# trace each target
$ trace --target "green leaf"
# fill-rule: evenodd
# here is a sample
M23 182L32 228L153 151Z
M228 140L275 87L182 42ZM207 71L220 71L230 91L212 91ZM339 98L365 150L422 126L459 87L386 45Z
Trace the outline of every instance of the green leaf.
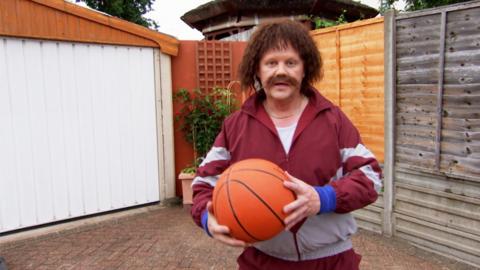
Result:
M198 166L213 144L217 135L220 131L223 122L225 118L237 109L237 102L230 90L223 88L213 88L209 93L204 93L198 89L193 89L191 92L186 89L179 89L173 96L174 100L182 106L175 120L177 121L186 141L192 143L195 153L199 158L194 160L194 166Z

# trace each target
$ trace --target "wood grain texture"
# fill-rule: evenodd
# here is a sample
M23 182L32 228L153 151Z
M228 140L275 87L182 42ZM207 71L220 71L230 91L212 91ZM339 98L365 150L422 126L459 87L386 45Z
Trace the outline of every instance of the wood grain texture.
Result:
M396 91L396 126L397 146L399 150L397 160L403 164L423 164L430 170L431 160L423 163L420 159L436 157L433 146L435 142L435 129L440 126L438 157L440 165L439 172L462 176L479 177L478 170L474 167L480 160L479 149L480 141L478 133L480 128L480 7L474 7L467 9L459 9L446 13L444 44L445 52L441 55L441 11L435 14L430 13L425 16L414 16L397 20L396 50ZM437 99L439 85L442 89L441 99ZM436 120L438 107L440 109L440 120ZM443 56L444 66L439 64Z
M153 47L160 48L162 52L172 55L176 55L178 51L178 40L172 37L126 21L90 10L68 2L60 1L28 0L2 0L0 4L0 35L14 37L50 40L72 41L89 43L123 45L130 46Z
M319 91L334 103L340 106L359 131L365 144L372 150L378 159L383 163L384 144L384 65L383 18L368 20L361 24L356 23L343 25L329 30L313 31L312 35L318 47L323 59L323 79L314 85Z

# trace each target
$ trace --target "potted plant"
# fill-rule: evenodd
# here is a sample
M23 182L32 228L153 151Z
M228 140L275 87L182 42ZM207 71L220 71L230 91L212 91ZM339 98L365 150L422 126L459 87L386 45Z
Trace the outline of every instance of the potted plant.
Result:
M194 152L193 160L190 166L182 170L178 178L182 181L183 204L192 204L192 195L191 186L196 170L213 144L216 137L220 130L224 119L232 112L236 109L236 102L231 91L226 88L215 88L206 93L202 92L197 88L191 92L183 88L174 94L174 100L182 106L175 120L180 123L180 128L186 141L192 144Z

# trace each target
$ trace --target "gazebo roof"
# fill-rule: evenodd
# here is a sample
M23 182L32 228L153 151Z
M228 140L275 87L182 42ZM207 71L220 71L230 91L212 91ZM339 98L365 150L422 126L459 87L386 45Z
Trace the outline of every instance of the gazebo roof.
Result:
M274 14L280 16L309 15L314 15L330 19L335 20L343 13L347 21L354 21L360 19L365 19L374 17L378 14L378 10L366 5L350 0L214 0L189 11L180 18L191 27L201 31L206 27L210 26L212 21L218 21L218 17L230 17L234 16L239 18L242 16L254 14Z

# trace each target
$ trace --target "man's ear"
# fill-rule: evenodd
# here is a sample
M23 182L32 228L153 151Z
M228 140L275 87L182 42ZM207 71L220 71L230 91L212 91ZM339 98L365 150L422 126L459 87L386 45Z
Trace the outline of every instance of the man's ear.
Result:
M254 83L254 87L256 92L257 92L263 89L263 87L260 80L257 75L254 75L254 79L253 77Z

